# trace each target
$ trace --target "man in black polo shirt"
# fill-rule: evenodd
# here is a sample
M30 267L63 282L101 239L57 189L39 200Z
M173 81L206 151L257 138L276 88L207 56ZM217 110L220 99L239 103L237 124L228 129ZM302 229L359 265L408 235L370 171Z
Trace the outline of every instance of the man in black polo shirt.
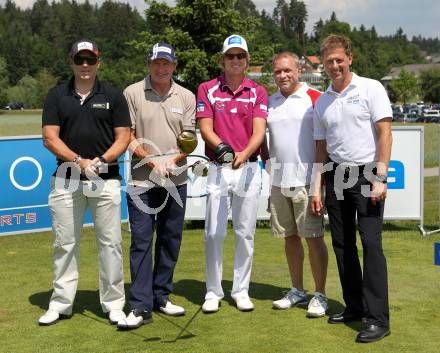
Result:
M69 82L56 86L50 90L45 100L42 120L44 145L57 157L58 167L53 179L48 202L52 217L54 236L54 288L48 310L39 320L39 325L52 325L60 319L71 316L78 280L80 234L86 209L90 209L95 228L99 255L99 282L100 300L103 311L109 314L109 320L113 325L126 316L122 311L125 301L120 220L120 180L118 165L107 166L107 162L115 161L126 149L129 143L131 122L126 101L121 91L98 80L96 74L100 64L97 44L89 40L83 39L72 45L69 60L74 75Z

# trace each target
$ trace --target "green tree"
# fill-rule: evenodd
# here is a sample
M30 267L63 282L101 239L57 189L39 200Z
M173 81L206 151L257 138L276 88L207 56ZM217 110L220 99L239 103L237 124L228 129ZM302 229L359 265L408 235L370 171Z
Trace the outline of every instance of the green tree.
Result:
M421 73L420 78L421 88L421 92L423 92L423 97L424 101L436 103L440 102L440 69L430 69Z
M305 26L307 19L307 11L305 3L303 1L291 0L289 6L289 10L290 24L297 42L299 42L302 47L305 43Z
M402 101L405 105L409 100L409 99L417 95L420 91L418 79L413 73L409 72L402 68L400 72L398 77L392 80L389 85L389 89L391 89L397 100Z
M38 81L34 78L26 74L24 77L20 79L16 85L7 89L8 100L11 101L23 102L26 108L36 108L41 107L41 102L39 101L38 86Z
M285 37L285 38L288 43L288 47L284 48L295 52L302 53L305 42L305 25L307 18L307 11L306 6L303 1L291 0L288 5L285 0L278 0L274 9L272 17L274 21L280 28Z
M236 10L244 17L258 17L259 13L255 5L252 1L253 0L235 0L233 5L235 10Z
M145 77L146 67L146 61L145 56L140 57L128 56L126 58L122 58L115 60L107 61L107 59L102 60L98 75L99 79L107 82L121 89L123 89L132 83L140 80Z
M7 70L6 63L5 59L2 57L0 57L0 109L1 109L8 103L7 100L7 89L9 85Z
M319 42L320 42L329 35L332 34L337 34L341 35L350 36L351 31L351 27L348 23L339 21L336 16L336 12L332 12L331 16L329 20L325 21L324 25L320 28L319 38Z
M53 76L45 67L36 73L35 79L37 82L37 90L35 100L35 107L40 108L43 106L44 100L50 88L56 85L58 81L57 77Z
M259 18L249 17L244 21L239 12L234 9L234 0L178 0L175 6L171 7L163 3L152 0L146 0L149 6L146 12L147 31L141 32L137 38L130 43L145 55L154 43L161 40L167 41L176 48L178 58L177 77L186 87L194 91L201 82L220 74L219 58L224 39L229 35L234 33L243 35L247 39L251 55L253 51L253 39L259 24Z

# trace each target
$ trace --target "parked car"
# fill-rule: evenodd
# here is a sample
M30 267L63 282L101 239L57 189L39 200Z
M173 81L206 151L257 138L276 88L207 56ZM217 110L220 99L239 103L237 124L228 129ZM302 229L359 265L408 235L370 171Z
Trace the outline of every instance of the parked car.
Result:
M24 104L21 102L9 102L5 107L6 110L23 110L24 108Z
M406 118L406 122L410 123L414 123L419 121L417 120L421 117L417 114L413 113L409 114L407 114Z
M405 122L405 115L407 114L401 113L394 113L393 111L393 121L396 122Z
M423 114L422 114L425 119L429 119L430 121L428 122L438 122L440 118L440 112L439 110L427 109L423 111Z

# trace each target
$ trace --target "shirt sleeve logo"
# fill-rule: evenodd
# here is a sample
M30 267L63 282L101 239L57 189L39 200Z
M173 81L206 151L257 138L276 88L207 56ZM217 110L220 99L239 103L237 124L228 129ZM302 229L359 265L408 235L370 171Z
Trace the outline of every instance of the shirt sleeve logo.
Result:
M198 112L204 112L205 108L205 105L203 101L199 101L198 103L197 101L197 107L196 105L197 111Z

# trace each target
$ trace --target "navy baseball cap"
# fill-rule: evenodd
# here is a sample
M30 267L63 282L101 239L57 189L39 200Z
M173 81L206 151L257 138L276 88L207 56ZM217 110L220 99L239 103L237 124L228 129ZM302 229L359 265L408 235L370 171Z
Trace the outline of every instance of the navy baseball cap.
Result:
M73 57L72 58L77 54L82 51L88 51L92 53L97 57L99 57L99 51L96 43L93 41L86 39L80 39L80 40L74 43L71 48L70 53L70 57Z
M169 44L165 42L159 42L154 45L150 51L148 55L148 59L150 63L151 62L157 59L165 59L173 63L177 60L174 47Z

